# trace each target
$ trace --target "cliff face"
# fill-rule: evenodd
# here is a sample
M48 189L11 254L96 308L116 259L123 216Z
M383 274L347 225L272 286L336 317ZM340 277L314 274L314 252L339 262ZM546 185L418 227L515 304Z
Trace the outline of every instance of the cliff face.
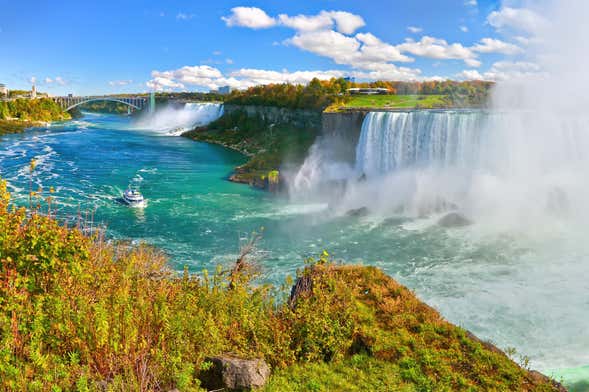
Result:
M319 128L321 124L321 113L316 111L301 109L292 109L266 106L240 105L225 104L224 107L224 112L229 115L236 112L245 112L250 117L259 117L265 123L269 125L279 123L284 124L288 124L293 127L298 128L304 128L308 129Z
M328 112L322 113L321 134L323 143L329 144L330 151L333 151L334 159L345 161L351 163L355 161L355 155L356 147L361 131L363 121L368 111L350 111L348 112L335 113Z
M185 133L186 136L196 140L219 144L239 151L249 156L250 160L246 164L236 168L235 172L230 177L231 181L246 183L259 188L269 189L269 173L279 172L288 167L289 171L295 171L304 161L312 144L316 142L325 144L335 160L353 163L355 159L355 150L361 131L363 121L368 111L349 111L336 113L299 109L291 109L275 107L246 105L225 105L223 116L207 126ZM284 177L280 176L279 184L283 184Z

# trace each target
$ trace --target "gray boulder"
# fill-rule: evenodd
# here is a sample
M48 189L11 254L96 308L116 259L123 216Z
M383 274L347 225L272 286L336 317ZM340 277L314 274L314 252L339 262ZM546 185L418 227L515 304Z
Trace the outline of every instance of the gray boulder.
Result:
M258 359L247 360L224 355L207 358L205 360L212 363L211 367L200 375L201 385L209 390L225 389L231 391L251 390L255 388L259 388L266 384L271 372L269 366L264 360Z
M450 212L438 220L438 225L442 227L449 228L464 227L472 224L472 222L461 214L457 212Z
M360 208L348 210L345 215L349 217L363 217L368 215L369 213L369 211L367 207L360 207Z

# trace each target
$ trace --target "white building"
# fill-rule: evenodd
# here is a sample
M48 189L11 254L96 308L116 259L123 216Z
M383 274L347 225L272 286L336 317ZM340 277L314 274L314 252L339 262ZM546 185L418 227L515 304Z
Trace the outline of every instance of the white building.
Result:
M9 95L8 94L8 87L7 89L6 85L0 83L0 97Z
M386 94L390 93L388 89L384 88L350 88L346 90L351 94L355 94L372 95Z
M34 85L32 85L31 95L31 99L35 99L37 97L36 86Z

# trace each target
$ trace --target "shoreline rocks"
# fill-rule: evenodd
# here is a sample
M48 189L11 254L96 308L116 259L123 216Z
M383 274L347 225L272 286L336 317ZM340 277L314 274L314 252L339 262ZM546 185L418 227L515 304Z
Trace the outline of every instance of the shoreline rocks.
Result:
M231 391L250 390L264 386L270 376L271 372L269 365L263 359L243 359L228 355L219 355L221 356L209 357L204 360L211 363L211 367L200 375L201 385L209 390L216 390L223 389Z

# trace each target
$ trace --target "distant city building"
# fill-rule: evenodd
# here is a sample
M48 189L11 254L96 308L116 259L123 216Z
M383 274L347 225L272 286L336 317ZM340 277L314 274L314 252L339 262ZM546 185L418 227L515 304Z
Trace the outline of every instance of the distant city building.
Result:
M227 94L231 93L232 90L230 86L223 86L218 89L218 93L223 94Z
M379 94L388 94L391 92L386 88L350 88L346 90L351 94L376 95Z
M36 87L33 83L31 91L31 99L35 99L37 96Z
M5 84L0 84L0 96L7 96L8 94L8 89Z

